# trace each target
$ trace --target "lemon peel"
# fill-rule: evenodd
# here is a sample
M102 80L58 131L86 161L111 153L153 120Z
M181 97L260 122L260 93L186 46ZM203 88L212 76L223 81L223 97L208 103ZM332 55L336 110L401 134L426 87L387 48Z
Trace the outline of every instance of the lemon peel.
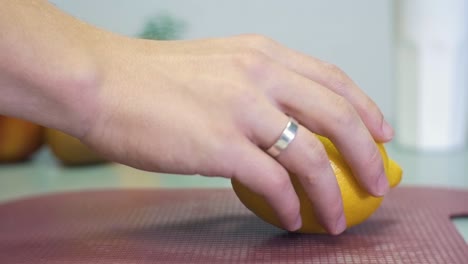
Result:
M370 217L379 207L384 197L375 197L371 195L364 189L359 184L352 174L350 169L339 152L330 140L324 137L318 136L326 150L339 185L343 201L344 212L348 228L361 223ZM234 191L242 203L250 210L263 220L271 224L281 228L281 224L276 215L264 198L253 192L233 178L231 181ZM305 233L326 233L325 229L319 223L314 213L313 201L309 200L305 191L294 174L289 175L300 201L300 210L303 226L296 232ZM382 156L385 170L390 187L394 187L398 185L401 180L402 174L402 169L397 163L389 158L386 152L384 145L380 143L376 143Z

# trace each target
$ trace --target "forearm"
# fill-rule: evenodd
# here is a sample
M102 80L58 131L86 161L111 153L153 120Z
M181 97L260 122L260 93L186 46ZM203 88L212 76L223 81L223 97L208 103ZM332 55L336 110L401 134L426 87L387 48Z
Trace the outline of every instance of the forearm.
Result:
M104 33L61 12L46 1L38 0L27 1L19 0L7 0L2 3L0 19L0 114L20 117L47 126L64 130L77 136L84 134L89 122L89 113L93 112L96 105L93 99L100 80L98 57L101 49L100 39L105 37Z

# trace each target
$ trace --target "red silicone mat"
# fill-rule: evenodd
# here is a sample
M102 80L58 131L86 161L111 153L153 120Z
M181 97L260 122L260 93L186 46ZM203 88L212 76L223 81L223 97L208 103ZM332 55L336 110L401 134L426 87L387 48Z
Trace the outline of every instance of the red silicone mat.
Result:
M451 215L468 215L468 191L401 187L392 191L385 199L380 209L367 221L339 236L291 234L263 222L242 206L231 190L116 190L67 193L50 195L11 202L0 205L0 263L205 263L415 263L443 263L468 264L468 246L449 219Z

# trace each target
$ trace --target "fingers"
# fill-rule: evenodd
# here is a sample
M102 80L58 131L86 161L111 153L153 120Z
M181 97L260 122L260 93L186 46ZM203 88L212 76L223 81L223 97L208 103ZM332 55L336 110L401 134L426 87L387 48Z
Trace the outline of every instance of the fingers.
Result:
M345 98L355 109L375 140L383 142L391 140L394 134L392 127L386 122L382 113L373 100L366 95L341 69L336 66L287 48L267 38L257 35L246 35L237 37L245 40L252 48L260 50L274 60L291 70L307 78L316 82Z
M328 156L322 144L317 137L304 127L300 126L294 139L285 150L281 152L277 159L284 168L297 176L308 196L313 203L316 215L319 221L326 230L332 234L340 234L346 227L346 223L343 211L343 207L340 190L333 171L330 165ZM262 149L266 149L275 143L284 129L289 119L286 115L272 105L262 105L258 107L262 115L261 119L256 119L256 122L250 125L253 129L252 134L256 143ZM281 186L287 184L281 182Z
M302 59L305 62L303 67L296 67L291 69L311 79L335 92L335 93L344 97L354 108L360 116L366 126L377 141L384 142L391 140L393 137L394 133L392 128L385 119L382 113L374 101L363 92L341 69L334 65L326 63L310 57L306 57ZM300 56L306 56L296 52L291 52L295 54L297 59L301 59Z
M346 227L346 222L343 210L343 205L340 190L333 171L330 165L328 156L320 140L304 127L300 126L297 136L290 144L278 157L278 161L289 171L295 174L298 178L309 199L313 202L316 216L323 227L331 234L338 234L344 231Z
M297 175L307 194L312 201L322 225L331 233L341 233L345 227L340 191L322 144L310 131L330 138L339 150L350 167L355 177L368 192L378 197L386 193L388 186L380 153L374 141L389 141L393 136L393 131L386 121L376 104L358 88L356 84L337 67L288 49L266 38L254 36L245 38L252 49L251 54L265 54L268 59L255 64L260 67L250 67L252 73L248 78L256 88L260 88L269 97L273 110L265 108L248 117L243 115L243 119L254 120L262 120L261 124L252 122L249 126L252 130L248 135L252 142L264 149L270 147L277 139L287 122L286 114L297 119L302 125L295 140L277 157L277 161L285 168ZM260 185L258 191L262 190Z
M249 187L250 190L262 196L276 213L279 220L284 228L290 231L294 231L300 228L302 224L300 214L300 205L298 197L290 180L288 172L276 161L256 146L252 144L244 144L242 153L240 164L236 170L234 177L244 185Z
M331 139L351 168L354 175L363 187L370 193L376 196L380 196L385 194L389 188L385 173L381 156L379 151L371 135L359 115L351 104L343 97L336 94L317 83L314 82L297 74L293 74L286 70L277 69L276 75L281 76L287 75L289 78L278 78L282 84L270 85L273 87L288 87L275 89L271 90L272 96L283 110L293 116L302 124L312 131L325 136Z

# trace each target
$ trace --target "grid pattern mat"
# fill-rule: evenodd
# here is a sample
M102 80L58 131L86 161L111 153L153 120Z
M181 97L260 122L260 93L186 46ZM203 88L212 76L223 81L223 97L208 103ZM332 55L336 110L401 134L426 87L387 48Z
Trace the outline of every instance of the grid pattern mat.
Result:
M380 263L384 264L409 263L443 263L468 264L468 246L450 220L450 216L468 215L468 191L401 187L392 191L375 214L364 223L348 230L339 236L294 234L283 231L263 222L243 207L231 190L199 190L116 190L94 191L54 194L0 204L0 263L186 263Z

